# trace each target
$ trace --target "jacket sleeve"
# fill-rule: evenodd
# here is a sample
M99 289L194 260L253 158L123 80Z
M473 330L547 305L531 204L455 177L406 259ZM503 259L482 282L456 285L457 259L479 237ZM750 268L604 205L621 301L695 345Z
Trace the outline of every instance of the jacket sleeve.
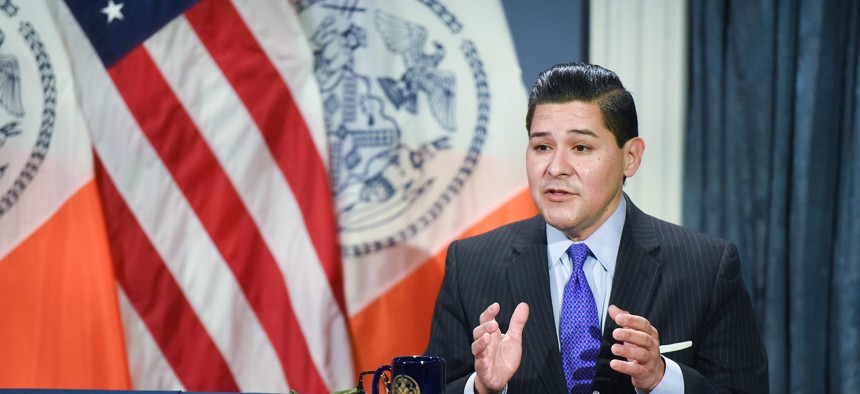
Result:
M462 393L466 382L474 369L474 359L471 353L472 331L460 295L458 276L457 254L459 241L454 241L449 247L447 252L444 277L437 299L431 325L430 341L425 354L440 356L446 359L446 377L447 381L446 392L451 393Z
M726 243L721 257L720 264L713 288L712 304L708 307L707 319L698 341L698 348L694 362L695 368L681 364L686 393L768 393L768 369L766 352L758 329L750 299L742 279L737 249L733 243Z

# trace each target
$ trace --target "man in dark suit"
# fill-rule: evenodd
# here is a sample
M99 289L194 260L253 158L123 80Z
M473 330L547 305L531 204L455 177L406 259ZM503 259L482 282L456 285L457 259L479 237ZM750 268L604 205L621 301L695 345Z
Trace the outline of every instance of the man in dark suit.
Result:
M445 277L436 303L427 353L447 358L448 393L472 392L545 393L581 392L620 393L655 393L768 392L767 361L748 295L741 278L736 246L648 216L637 208L621 190L625 179L637 172L645 147L639 135L634 100L613 72L592 64L561 64L542 73L530 94L526 126L530 137L525 160L530 191L540 216L501 227L485 234L452 243L448 249Z

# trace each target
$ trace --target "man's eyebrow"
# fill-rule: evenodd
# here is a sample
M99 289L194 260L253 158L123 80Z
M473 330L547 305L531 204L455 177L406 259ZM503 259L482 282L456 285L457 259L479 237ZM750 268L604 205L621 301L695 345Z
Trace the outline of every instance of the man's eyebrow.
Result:
M596 133L589 129L572 129L567 131L570 134L577 134L589 136L594 138L598 138L600 137Z
M599 136L594 132L588 129L571 129L566 132L570 134L575 134L589 136L595 138L599 138ZM551 133L544 131L536 131L529 134L529 139L545 137Z

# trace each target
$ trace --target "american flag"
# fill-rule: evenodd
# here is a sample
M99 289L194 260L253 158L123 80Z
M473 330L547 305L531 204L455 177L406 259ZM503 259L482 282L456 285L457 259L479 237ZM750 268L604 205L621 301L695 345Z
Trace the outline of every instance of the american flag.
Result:
M287 2L234 1L162 1L109 3L71 0L58 10L67 46L75 58L72 66L93 140L96 159L96 176L103 199L126 331L145 330L149 337L129 350L134 386L152 387L174 379L187 391L286 391L288 386L307 393L351 386L353 367L326 159L321 113L315 108L311 53L290 6ZM152 363L162 364L162 373L134 376L134 371Z

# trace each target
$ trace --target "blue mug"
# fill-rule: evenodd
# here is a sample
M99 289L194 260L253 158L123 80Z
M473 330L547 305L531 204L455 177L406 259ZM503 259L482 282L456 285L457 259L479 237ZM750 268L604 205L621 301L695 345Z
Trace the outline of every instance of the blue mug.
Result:
M374 374L372 382L372 394L379 394L379 380L387 370L391 375L390 383L386 384L387 393L404 394L444 394L446 381L445 370L445 361L443 357L414 355L393 358L390 365L384 365L379 367Z

